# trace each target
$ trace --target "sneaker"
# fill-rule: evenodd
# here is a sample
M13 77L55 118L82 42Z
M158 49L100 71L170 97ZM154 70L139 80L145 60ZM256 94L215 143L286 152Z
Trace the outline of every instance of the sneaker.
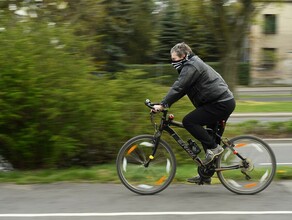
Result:
M188 179L187 178L187 182L191 183L195 183L199 185L207 184L211 184L211 180L210 176L209 178L204 178L199 175L196 176Z
M213 149L207 149L206 154L205 160L203 160L203 164L206 165L213 161L214 158L222 153L223 153L224 149L219 145L217 145L217 147Z

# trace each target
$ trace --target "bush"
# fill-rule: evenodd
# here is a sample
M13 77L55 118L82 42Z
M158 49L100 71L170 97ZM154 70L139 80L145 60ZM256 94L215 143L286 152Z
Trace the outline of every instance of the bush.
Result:
M113 158L113 153L116 149L117 142L128 132L123 130L123 118L125 114L120 105L123 101L118 99L127 92L126 79L120 80L120 84L115 84L119 80L111 81L103 77L98 77L90 74L95 68L85 52L88 41L83 41L82 37L74 37L73 31L68 26L50 28L46 24L30 22L16 23L0 33L0 66L1 72L0 91L0 142L1 146L0 153L12 163L14 167L22 169L63 166L70 166L76 164L101 163ZM137 88L136 81L128 85ZM136 94L134 89L132 94Z
M28 22L20 23L16 22L15 25L9 26L5 31L0 33L0 72L1 76L0 87L0 142L1 146L0 153L18 169L28 169L62 167L68 167L74 165L88 165L104 163L113 160L122 143L128 138L145 130L144 119L149 116L143 104L144 99L149 95L151 85L146 85L145 81L139 79L139 71L130 71L116 74L115 80L109 80L106 76L89 74L96 69L85 51L88 44L88 40L83 41L82 36L75 37L72 30L67 26L52 28L40 22ZM133 75L138 76L133 80ZM137 113L143 111L142 115Z
M6 30L0 33L0 72L1 76L0 87L0 142L1 146L0 153L13 164L14 168L23 169L66 167L74 165L88 165L101 163L113 160L122 143L128 138L145 130L144 119L148 119L149 115L143 104L145 98L149 96L149 91L155 91L151 86L146 84L144 80L139 79L139 71L129 71L122 73L117 73L114 80L109 80L107 76L90 74L95 68L86 52L86 48L91 42L81 36L76 37L70 27L65 25L61 26L49 27L46 23L29 21L31 22L16 22L12 25L6 24ZM143 112L141 116L138 112Z
M1 79L0 83L1 91L0 96L1 100L0 105L1 110L0 115L0 129L1 137L0 141L3 147L0 152L8 158L13 164L16 167L24 168L39 167L62 160L61 157L70 157L82 144L78 139L71 134L74 123L80 113L86 111L87 103L83 103L87 91L85 75L93 69L88 57L83 56L82 49L83 42L73 38L72 32L68 27L64 33L64 29L48 27L46 24L31 22L16 22L14 25L8 26L6 30L0 33L0 59ZM81 87L84 93L79 93ZM80 96L84 97L82 102Z

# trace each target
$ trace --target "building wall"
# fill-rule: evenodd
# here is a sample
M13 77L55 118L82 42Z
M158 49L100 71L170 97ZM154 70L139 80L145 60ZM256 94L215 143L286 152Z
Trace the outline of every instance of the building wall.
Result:
M270 3L265 6L264 7L257 16L251 27L250 40L250 55L252 84L271 84L292 85L292 1L287 1L284 3ZM276 16L276 30L275 34L268 34L264 33L265 17L267 14ZM263 52L263 47L267 50L271 50L275 49L274 63L273 67L268 67L264 65Z

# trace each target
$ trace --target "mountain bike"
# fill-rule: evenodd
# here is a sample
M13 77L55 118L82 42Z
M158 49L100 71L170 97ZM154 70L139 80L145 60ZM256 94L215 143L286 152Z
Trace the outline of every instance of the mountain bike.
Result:
M169 144L161 138L164 131L172 137L180 147L182 147L197 165L198 172L201 176L206 178L211 177L216 173L222 185L233 193L246 195L259 193L270 185L275 175L276 169L276 161L274 153L268 144L258 137L247 135L238 136L231 139L223 138L222 135L224 131L226 122L221 120L212 128L205 127L214 140L224 148L224 152L218 156L210 163L205 165L198 155L201 150L192 139L185 142L172 127L184 128L181 122L174 121L174 114L169 114L166 108L158 114L151 111L150 118L155 130L153 135L147 134L134 137L127 141L120 149L116 161L117 173L123 185L135 193L143 195L150 195L158 193L167 188L175 176L176 170L176 158L174 153ZM144 104L152 110L155 103L154 103L147 99ZM155 123L155 117L159 115L159 123ZM202 181L199 185L204 183Z

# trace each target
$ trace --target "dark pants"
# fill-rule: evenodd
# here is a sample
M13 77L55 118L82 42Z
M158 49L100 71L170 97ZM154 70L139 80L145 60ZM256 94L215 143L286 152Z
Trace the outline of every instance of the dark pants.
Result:
M223 120L227 121L227 120L235 108L235 100L233 99L227 101L209 104L204 105L197 108L193 111L188 114L184 117L182 122L187 131L192 135L199 141L202 143L204 150L209 149L215 148L217 145L214 139L208 133L203 126L207 126L211 128L215 126L217 122Z

